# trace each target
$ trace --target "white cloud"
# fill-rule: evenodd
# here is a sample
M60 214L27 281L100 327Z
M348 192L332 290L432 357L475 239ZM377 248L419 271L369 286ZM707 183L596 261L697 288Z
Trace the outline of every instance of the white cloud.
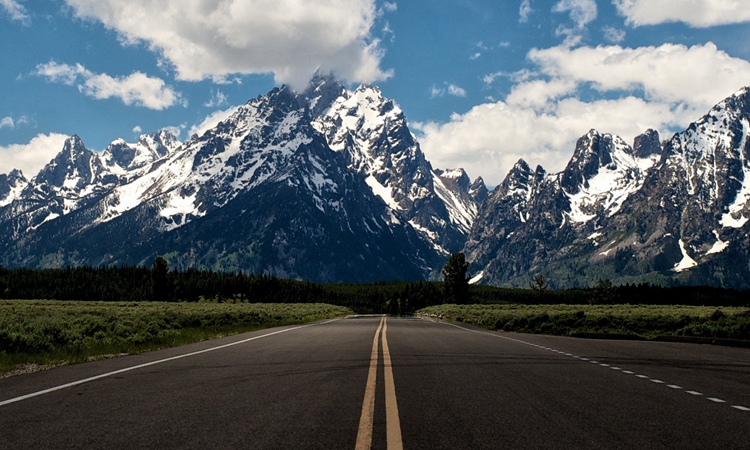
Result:
M683 22L692 27L701 28L727 24L750 22L750 8L745 0L613 0L618 12L626 18L626 23L634 27L646 25L653 25L670 22Z
M176 126L167 126L163 128L163 129L167 131L177 138L179 138L182 132L186 127L187 125L188 124L184 123Z
M750 62L732 57L710 43L688 47L676 44L630 48L614 46L583 47L572 49L561 46L539 50L533 49L527 54L528 59L537 64L541 73L554 78L573 80L579 83L591 83L592 87L601 92L624 90L643 90L648 100L672 103L683 103L699 109L707 109L741 87L750 84Z
M441 97L445 94L445 88L440 88L434 85L431 87L430 94L430 98L434 98Z
M180 80L196 81L208 78L220 81L233 74L273 73L277 81L291 84L295 88L304 87L312 74L318 69L324 72L332 71L348 81L371 82L388 78L390 73L379 68L383 54L378 41L370 35L377 15L374 0L330 0L323 2L292 0L256 0L249 2L214 0L132 0L125 2L118 0L66 0L77 16L97 20L118 33L126 42L143 42L173 65ZM393 8L394 3L390 3L384 8Z
M224 93L219 90L215 91L211 90L211 99L203 105L206 107L212 108L217 107L226 106L228 99Z
M586 32L586 25L596 19L598 13L596 4L594 0L560 0L552 7L552 12L561 13L569 12L570 19L574 22L574 26L570 27L563 24L559 25L555 31L556 37L564 37L563 46L568 47L576 46L581 43Z
M596 2L593 0L561 0L553 6L552 11L560 13L566 12L570 12L570 17L578 29L582 29L589 23L596 19L598 12Z
M397 9L397 4L394 2L385 2L383 5L383 9L388 12L395 12Z
M9 128L13 129L21 125L29 124L31 120L25 115L18 118L14 120L12 116L8 116L6 117L0 118L0 129L5 128Z
M161 79L149 76L141 72L134 72L127 76L115 77L105 74L97 74L90 71L80 64L73 65L61 64L52 61L45 64L38 65L35 74L46 77L49 81L73 85L77 84L79 91L88 96L98 99L119 98L125 105L135 105L157 110L161 110L176 104L186 105L180 94L176 92Z
M438 87L435 85L432 86L430 90L430 98L435 98L444 96L447 92L450 95L458 97L466 97L467 93L466 90L457 85L444 82L444 87Z
M623 41L626 36L626 32L623 30L617 29L611 26L607 26L602 29L604 36L605 40L611 43L617 44Z
M133 133L138 134L142 133L142 129L141 126L135 126L132 130Z
M51 133L49 134L39 134L33 138L28 144L13 144L6 146L0 148L0 173L7 173L14 169L20 169L29 179L35 175L60 152L63 147L64 142L69 136L57 133Z
M523 0L519 8L519 22L524 23L528 22L529 15L535 10L531 9L530 0Z
M461 88L461 87L454 84L449 84L447 88L447 90L448 94L459 97L466 97L467 94L465 89Z
M237 111L241 106L233 106L223 110L219 110L215 111L206 117L201 123L193 125L188 132L188 136L191 136L195 134L201 135L210 129L215 127L222 121L226 119Z
M476 106L466 113L452 115L448 123L426 123L415 126L421 133L420 141L427 157L438 167L463 166L472 176L481 175L491 184L500 183L514 163L522 157L532 164L540 164L550 171L560 171L572 155L576 140L592 128L619 135L631 143L634 137L649 128L657 129L665 139L670 132L678 131L697 119L715 104L750 82L750 62L729 56L710 43L691 47L669 44L656 47L624 48L617 46L583 47L572 49L563 45L546 49L529 51L527 58L536 66L535 70L524 70L511 74L500 72L486 76L484 81L490 83L498 76L508 76L515 84L505 99ZM582 92L589 89L613 99L581 100Z
M30 18L27 13L25 8L21 4L15 0L0 0L0 5L10 17L13 20L21 21L20 22L25 25L30 25Z

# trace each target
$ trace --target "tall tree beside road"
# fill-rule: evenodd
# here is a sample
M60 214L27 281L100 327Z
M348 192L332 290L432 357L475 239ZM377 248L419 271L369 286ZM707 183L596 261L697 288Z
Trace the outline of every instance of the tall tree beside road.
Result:
M469 286L468 282L467 271L469 264L466 260L464 254L460 252L451 255L448 261L442 270L444 278L443 290L445 303L465 304L469 302Z

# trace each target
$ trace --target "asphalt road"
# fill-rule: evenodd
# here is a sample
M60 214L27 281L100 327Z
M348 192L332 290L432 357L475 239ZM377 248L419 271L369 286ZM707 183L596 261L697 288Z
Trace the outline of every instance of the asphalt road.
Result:
M268 330L149 353L67 367L0 380L0 449L359 449L516 449L750 449L750 350L691 344L594 340L502 333L415 319L359 318Z

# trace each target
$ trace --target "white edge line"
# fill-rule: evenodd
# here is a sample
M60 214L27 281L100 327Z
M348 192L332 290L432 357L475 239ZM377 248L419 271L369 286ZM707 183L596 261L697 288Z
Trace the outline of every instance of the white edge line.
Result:
M2 401L0 401L0 407L10 404L64 389L77 386L86 383L119 374L175 360L210 352L245 343L251 341L310 326L317 324L308 324L305 325L289 328L223 345L189 353L128 367L72 382L17 397ZM319 324L320 326L340 319L335 319Z

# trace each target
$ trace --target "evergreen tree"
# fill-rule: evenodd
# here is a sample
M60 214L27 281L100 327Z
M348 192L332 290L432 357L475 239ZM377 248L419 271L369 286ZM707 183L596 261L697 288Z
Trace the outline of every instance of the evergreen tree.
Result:
M167 261L159 255L155 260L151 269L152 295L153 300L158 301L166 301L170 300L168 281L168 273L169 269Z
M470 298L467 271L469 264L466 260L464 254L460 252L451 255L447 263L442 270L444 281L443 286L444 302L448 303L463 304L468 303Z

